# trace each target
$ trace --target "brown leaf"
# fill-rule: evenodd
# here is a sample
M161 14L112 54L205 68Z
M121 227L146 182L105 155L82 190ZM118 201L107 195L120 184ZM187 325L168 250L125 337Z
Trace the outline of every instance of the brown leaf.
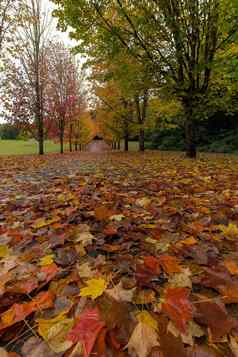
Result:
M136 352L138 357L147 357L151 351L153 347L158 346L159 346L158 337L156 331L146 324L145 324L141 322L139 323L138 323L132 334L128 343L127 347L130 353Z

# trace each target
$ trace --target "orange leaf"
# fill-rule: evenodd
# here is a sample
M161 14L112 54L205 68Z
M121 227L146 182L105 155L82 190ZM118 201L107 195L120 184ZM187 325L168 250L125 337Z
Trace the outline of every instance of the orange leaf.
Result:
M224 265L230 273L234 275L238 275L238 266L235 261L231 260L226 260L224 263Z
M176 257L167 255L165 255L160 257L159 256L159 260L160 264L165 272L168 274L178 273L182 271L181 267L180 267L178 259Z
M96 208L95 207L95 211L94 209L96 219L102 221L100 220L105 220L109 218L111 215L112 217L112 213L107 207L101 206Z
M157 274L160 274L160 261L156 258L152 256L145 256L144 258L144 262L145 266L153 272Z
M165 302L162 306L162 310L167 313L167 314L175 324L178 329L183 333L186 333L187 329L187 322L192 319L192 311L193 313L192 305L188 298L190 294L189 290L185 288L168 288L166 291Z

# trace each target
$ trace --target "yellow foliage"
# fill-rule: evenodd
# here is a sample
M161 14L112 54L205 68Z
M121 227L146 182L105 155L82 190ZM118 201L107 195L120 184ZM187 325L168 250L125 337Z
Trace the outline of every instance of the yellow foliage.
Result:
M87 287L81 289L80 294L80 296L84 297L88 296L92 298L92 299L96 299L98 297L102 295L105 290L107 286L107 282L102 278L97 278L99 279L91 279L86 282L87 286Z

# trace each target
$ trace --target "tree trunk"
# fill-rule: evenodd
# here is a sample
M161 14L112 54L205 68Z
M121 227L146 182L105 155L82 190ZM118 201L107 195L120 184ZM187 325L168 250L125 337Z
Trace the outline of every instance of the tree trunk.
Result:
M124 151L127 152L129 151L129 136L128 131L125 132L124 141Z
M75 142L75 151L78 151L78 144L79 143Z
M197 154L196 145L195 131L195 127L193 115L194 103L191 99L187 99L184 104L185 110L186 119L185 117L185 133L186 149L186 153L187 157L192 158L196 158Z
M121 151L119 150L121 150L121 144L120 139L117 143L117 150Z
M62 131L60 134L60 153L63 154L64 152L64 134Z
M139 151L144 152L145 150L145 137L144 128L142 127L140 128L139 139Z
M72 124L70 124L69 139L69 149L71 153L72 151Z
M37 115L39 115L38 118L38 143L39 155L43 155L44 153L44 134L43 121L40 114Z

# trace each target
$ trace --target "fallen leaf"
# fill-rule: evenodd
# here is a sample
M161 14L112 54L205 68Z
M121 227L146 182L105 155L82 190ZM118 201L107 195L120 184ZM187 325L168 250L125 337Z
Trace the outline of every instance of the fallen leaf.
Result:
M182 270L181 266L179 265L179 261L176 257L167 255L163 255L165 256L160 256L159 259L160 265L161 265L163 269L167 274L180 273Z
M39 265L43 267L46 266L48 266L54 263L54 255L52 254L50 255L44 256L44 257L40 259Z
M84 246L92 244L94 238L95 240L95 237L89 232L82 232L84 233L80 233L77 237L75 241L76 242L82 242L83 246Z
M85 263L84 263L80 265L78 265L77 269L80 277L83 278L92 278L92 276L96 273L94 272L93 272L91 268L89 263L87 262Z
M0 245L0 258L4 258L8 256L9 256L10 252L9 247L5 245Z
M167 288L165 295L165 301L162 305L162 311L166 312L170 318L175 324L175 325L181 333L186 334L187 330L187 323L192 319L193 311L191 302L189 301L189 297L190 293L188 289L184 288Z
M137 288L129 289L124 289L122 285L122 282L121 282L113 288L112 289L108 289L105 291L106 293L117 301L130 302L132 301L134 293L136 289Z
M236 262L232 260L225 260L223 264L232 275L238 275L238 266Z
M114 215L110 216L110 220L113 221L119 222L123 220L125 217L123 214L116 214L118 215Z
M154 273L159 275L161 271L160 267L160 263L159 259L158 259L153 256L146 256L142 259L144 259L144 263L147 268L149 269Z
M158 337L158 336L155 330L146 324L141 322L139 322L135 328L129 340L128 345L124 348L128 348L129 353L131 354L136 351L137 356L140 357L147 357L150 353L153 347L159 346Z
M48 344L53 351L57 353L64 352L69 349L72 345L72 341L69 341L65 339L69 332L72 328L74 324L74 320L72 319L66 318L65 314L62 313L54 318L47 320L43 319L39 319L36 321L38 324L38 332Z
M103 294L107 286L107 282L103 278L99 278L97 279L91 279L86 282L87 286L87 287L82 288L80 292L80 296L89 296L93 299L95 299Z
M233 353L235 357L238 357L238 344L236 339L232 336L230 336L230 341L229 345L231 349L231 350Z
M189 268L185 268L184 270L183 268L181 273L176 273L170 277L169 282L170 287L191 288L190 289L192 288L191 274L192 275L190 270Z
M181 337L181 338L184 344L192 346L194 345L194 339L192 338L196 337L199 338L205 335L205 334L201 327L193 321L189 321L188 323L188 327L187 332L186 334L180 333L180 332L173 323L174 322L170 321L167 328L167 331L174 335L176 337L182 336Z
M223 235L227 238L233 240L237 238L238 238L238 228L235 224L231 223L230 222L228 226L221 225L220 224L218 228L222 231Z
M84 352L84 357L88 357L92 350L96 341L98 335L105 325L105 324L101 319L99 312L97 308L93 309L85 309L80 316L79 320L73 328L69 333L66 339L75 343L81 342L83 346Z
M0 357L8 357L8 352L4 349L0 347Z
M149 326L153 329L157 331L158 331L158 322L152 317L150 313L146 311L143 311L136 314L136 317L138 321L143 323Z
M58 357L58 354L51 350L47 343L44 341L43 341L37 337L32 337L26 341L23 346L21 350L22 354L23 357Z
M204 300L206 301L197 302L195 306L196 308L195 315L194 317L195 321L202 325L208 326L210 328L212 341L214 342L218 342L226 335L230 333L232 329L238 327L238 321L233 318L229 316L228 312L226 309L224 304L220 300L214 301L208 301Z
M135 203L137 203L135 204L142 207L145 208L151 203L151 199L147 197L142 197L144 198L137 199Z

